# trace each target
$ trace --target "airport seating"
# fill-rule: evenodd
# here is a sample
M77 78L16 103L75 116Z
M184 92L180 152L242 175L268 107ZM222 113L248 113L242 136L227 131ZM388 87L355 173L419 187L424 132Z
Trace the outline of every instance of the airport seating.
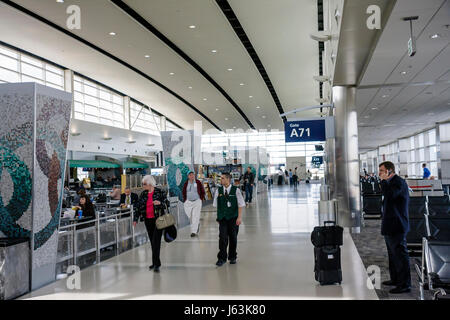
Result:
M426 218L427 222L427 231L430 239L440 241L450 241L450 202L448 196L436 197L428 196L428 208L429 214Z
M428 213L427 208L427 199L425 195L420 197L411 197L409 203L409 214L410 230L406 236L407 240L407 244L409 249L416 248L421 249L422 242L422 238L428 236L426 225L426 219L425 215L429 214Z
M370 218L381 218L382 210L382 195L378 194L365 194L367 195L363 195L363 209L365 219Z
M423 237L422 246L422 258L421 265L416 264L415 267L419 279L420 299L425 300L425 290L429 290L432 295L432 300L450 300L450 242L428 240Z

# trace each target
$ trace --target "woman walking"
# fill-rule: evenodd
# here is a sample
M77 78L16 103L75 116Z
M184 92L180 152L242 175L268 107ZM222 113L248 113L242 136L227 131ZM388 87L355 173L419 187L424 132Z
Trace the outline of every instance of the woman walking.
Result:
M156 227L156 219L161 215L165 214L166 210L168 210L169 204L166 192L156 187L156 182L153 176L147 175L142 179L142 183L144 190L141 194L137 205L137 209L135 213L133 226L134 225L135 227L140 217L143 217L150 241L152 250L152 265L148 268L155 272L159 272L161 264L160 257L160 249L163 230L158 230Z

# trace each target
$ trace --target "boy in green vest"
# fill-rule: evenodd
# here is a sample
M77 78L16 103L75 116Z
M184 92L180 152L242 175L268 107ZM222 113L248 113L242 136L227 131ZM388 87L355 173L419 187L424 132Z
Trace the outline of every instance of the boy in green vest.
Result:
M245 202L239 188L235 186L231 185L231 175L228 173L222 173L221 178L221 186L216 190L213 203L213 206L217 208L217 220L219 224L219 249L217 266L221 266L227 261L227 257L231 264L235 264L237 257L236 249L237 247L237 237L239 226L242 221L242 207L245 207ZM229 244L228 256L227 252L228 242Z

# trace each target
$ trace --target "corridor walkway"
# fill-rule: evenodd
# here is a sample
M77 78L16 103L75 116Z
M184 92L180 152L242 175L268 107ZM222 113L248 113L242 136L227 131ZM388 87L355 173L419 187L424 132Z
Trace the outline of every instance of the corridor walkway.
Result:
M296 192L288 186L276 186L267 194L258 195L257 201L248 208L244 209L243 224L240 228L238 240L238 263L234 265L226 264L219 268L215 266L218 243L218 225L215 219L215 213L208 207L202 214L200 233L199 238L190 238L189 227L179 230L178 240L170 244L163 243L161 254L162 267L160 274L147 270L151 260L151 252L149 244L139 247L81 271L81 290L68 290L66 284L67 280L63 279L23 297L29 299L208 299L377 299L375 291L368 288L365 269L349 234L345 234L342 258L343 282L341 286L320 286L314 281L313 264L313 248L310 242L310 232L317 223L317 207L320 185L309 185L301 184Z

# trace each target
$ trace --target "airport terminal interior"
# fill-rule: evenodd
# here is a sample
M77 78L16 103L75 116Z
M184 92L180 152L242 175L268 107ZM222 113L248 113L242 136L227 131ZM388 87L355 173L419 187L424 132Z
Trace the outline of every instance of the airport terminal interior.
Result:
M0 300L441 300L450 299L450 0L0 0Z

